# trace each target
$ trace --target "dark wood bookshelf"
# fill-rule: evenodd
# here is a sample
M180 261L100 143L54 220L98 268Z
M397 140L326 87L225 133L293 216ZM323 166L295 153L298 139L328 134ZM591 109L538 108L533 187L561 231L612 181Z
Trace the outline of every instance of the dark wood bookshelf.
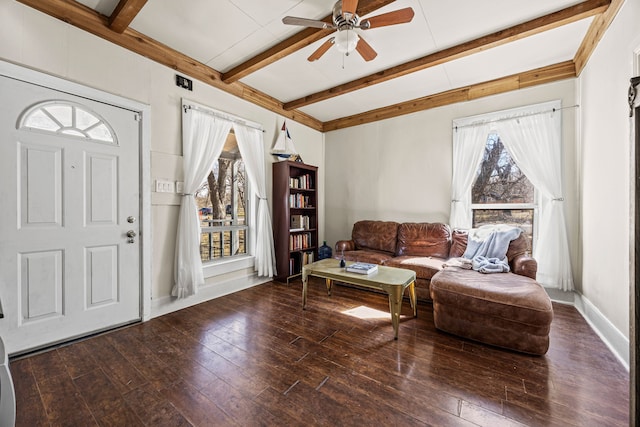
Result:
M317 212L318 190L317 167L298 162L287 161L273 162L273 208L274 240L276 256L276 265L277 273L274 279L287 283L291 280L300 276L302 267L305 263L318 260L318 231L317 226L318 216ZM294 228L304 228L293 232L292 219L295 215L298 219L302 218L305 224Z

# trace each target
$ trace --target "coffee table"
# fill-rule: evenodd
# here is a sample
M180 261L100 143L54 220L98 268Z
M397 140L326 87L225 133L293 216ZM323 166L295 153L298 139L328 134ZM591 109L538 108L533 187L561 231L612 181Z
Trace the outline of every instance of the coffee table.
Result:
M302 300L303 309L306 309L308 277L312 276L325 278L328 293L330 297L333 280L369 288L383 290L388 294L392 324L394 329L394 339L398 338L399 321L403 295L406 288L409 287L410 299L414 317L417 317L417 310L415 286L416 273L410 270L392 267L378 266L378 270L368 275L348 272L339 266L340 261L335 259L325 259L302 266L302 281L303 285ZM347 266L353 263L347 262Z

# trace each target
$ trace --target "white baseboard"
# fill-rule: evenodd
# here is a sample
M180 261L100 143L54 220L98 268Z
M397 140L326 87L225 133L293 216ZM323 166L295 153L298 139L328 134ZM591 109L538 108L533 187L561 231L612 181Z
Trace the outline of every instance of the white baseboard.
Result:
M630 364L630 343L628 338L621 332L584 296L576 292L575 297L574 305L587 322L620 361L628 372Z
M255 274L240 278L234 278L224 281L210 284L206 284L198 290L196 294L186 298L178 299L168 296L153 300L151 306L151 318L157 317L213 299L246 289L272 280L271 278L259 277Z
M545 290L549 296L552 301L564 304L575 305L576 292L570 291L564 291L556 288L552 288L544 287Z

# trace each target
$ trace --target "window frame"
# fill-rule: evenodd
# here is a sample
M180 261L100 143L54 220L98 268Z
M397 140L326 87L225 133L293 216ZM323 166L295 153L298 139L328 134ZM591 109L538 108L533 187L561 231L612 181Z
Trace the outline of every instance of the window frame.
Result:
M106 119L86 106L72 101L54 99L38 103L32 106L22 113L18 121L18 129L26 130L51 135L64 135L64 136L97 143L112 145L120 145L117 136L113 129ZM51 120L51 122L58 126L56 130L37 126L33 126L27 123L37 112L41 112ZM72 122L69 126L62 123L62 118L49 111L48 107L62 107L70 109ZM85 128L79 128L77 122L79 111L95 119L95 122ZM103 139L92 136L89 132L103 125L111 139Z

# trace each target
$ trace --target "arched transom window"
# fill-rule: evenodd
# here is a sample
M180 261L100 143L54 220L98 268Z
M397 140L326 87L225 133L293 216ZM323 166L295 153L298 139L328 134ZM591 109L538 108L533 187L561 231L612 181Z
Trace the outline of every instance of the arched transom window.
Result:
M117 140L115 134L106 121L97 114L78 104L65 101L49 101L35 105L27 110L22 116L19 125L19 129L28 129L66 135L74 136L86 139L117 144Z

